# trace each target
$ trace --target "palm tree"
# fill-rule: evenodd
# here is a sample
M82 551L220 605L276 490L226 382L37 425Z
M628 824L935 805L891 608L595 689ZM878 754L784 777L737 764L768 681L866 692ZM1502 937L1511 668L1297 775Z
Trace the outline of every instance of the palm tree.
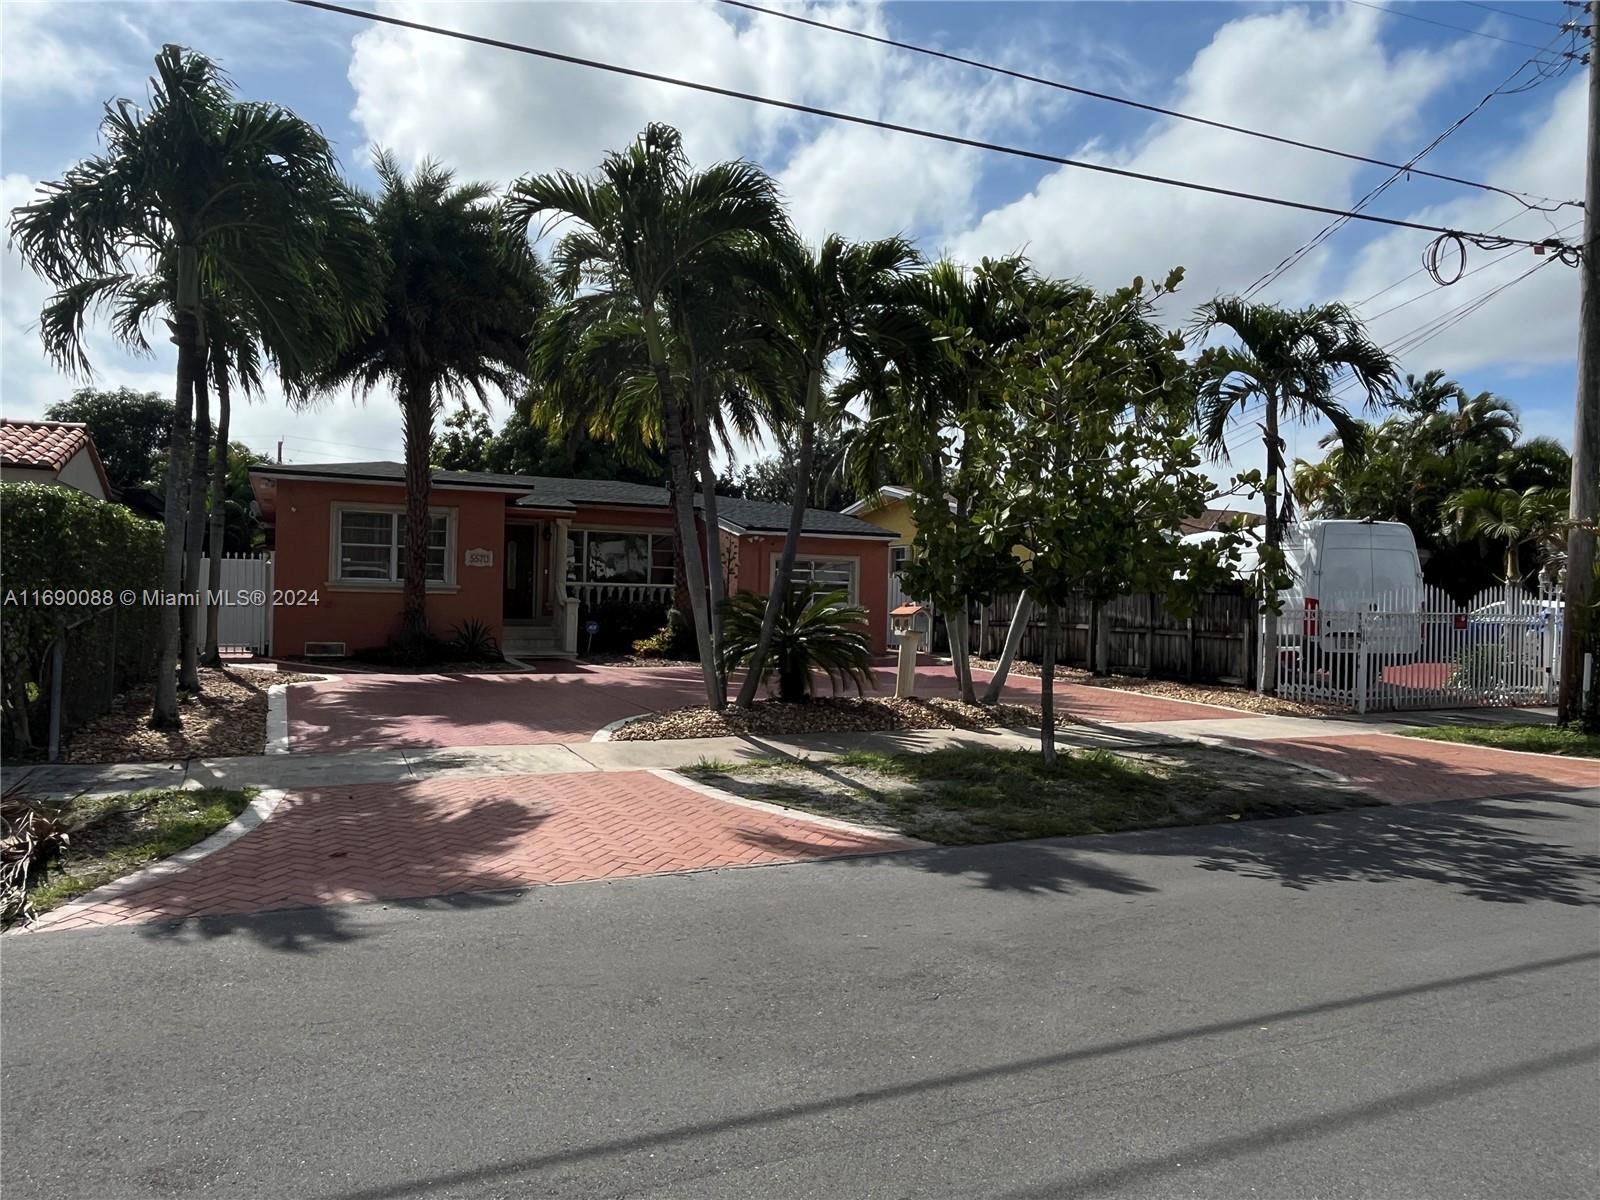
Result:
M1197 419L1201 440L1218 458L1227 456L1226 436L1230 422L1255 404L1261 407L1266 466L1262 481L1265 512L1263 563L1272 571L1280 569L1283 527L1293 516L1293 494L1287 485L1281 421L1321 417L1329 422L1347 456L1358 456L1362 450L1363 428L1335 396L1335 385L1348 377L1370 405L1393 397L1397 374L1393 359L1368 337L1360 320L1343 304L1318 305L1294 310L1224 296L1199 307L1193 329L1202 338L1222 328L1231 334L1238 345L1208 348L1197 360ZM1277 615L1267 612L1258 684L1263 693L1276 689Z
M1477 537L1504 544L1504 581L1509 584L1521 581L1523 577L1521 562L1523 547L1531 547L1539 555L1542 567L1552 575L1564 548L1568 527L1569 491L1562 487L1532 487L1522 491L1479 487L1457 493L1446 502L1461 535L1468 538Z
M488 184L456 184L452 172L430 161L422 162L408 178L391 155L380 150L373 160L381 191L366 200L374 233L388 259L382 283L383 307L378 319L324 363L314 382L319 391L348 386L363 398L382 383L391 386L401 408L405 455L406 519L401 638L412 652L421 653L429 637L426 603L431 453L435 420L447 397L464 402L469 392L487 406L490 387L512 396L526 368L531 332L547 291L541 268L519 226L505 219Z
M813 483L814 455L818 433L833 434L842 421L839 411L830 407L829 363L840 354L856 377L876 375L885 356L901 352L921 333L915 318L904 305L904 283L920 259L912 243L899 237L855 244L830 234L814 252L791 240L774 257L775 273L765 279L766 316L776 336L779 355L798 391L790 420L777 420L776 431L794 446L790 518L780 558L768 594L760 631L737 702L744 709L753 703L763 677L776 626L787 597Z
M758 167L741 159L719 163L699 172L691 167L676 129L652 123L628 148L606 155L596 176L587 178L565 172L521 178L510 190L506 208L523 228L543 216L546 230L570 218L580 224L557 244L553 260L560 291L571 300L587 289L607 296L635 321L654 380L662 421L675 530L682 548L689 598L709 704L723 706L720 666L714 657L705 561L700 551L694 509L696 448L692 445L696 423L682 378L674 378L671 306L686 280L724 251L751 238L773 244L787 237L787 223L774 181Z
M291 346L309 284L323 275L358 281L373 257L369 250L346 254L354 239L327 240L329 228L358 226L360 213L339 177L333 153L322 134L285 107L235 101L230 83L208 58L170 44L158 53L147 110L126 99L106 105L100 130L106 151L74 166L61 181L43 184L40 198L13 211L10 234L24 261L58 290L50 305L57 319L40 322L46 351L70 370L89 371L81 337L86 317L99 308L125 306L131 291L152 275L167 281L164 301L177 350L174 417L167 478L162 591L175 596L182 586L185 544L184 477L192 462L190 439L196 392L206 362L205 297L214 288L248 299L257 320ZM161 611L161 644L151 723L165 729L179 725L176 671L180 630L179 607L169 602Z

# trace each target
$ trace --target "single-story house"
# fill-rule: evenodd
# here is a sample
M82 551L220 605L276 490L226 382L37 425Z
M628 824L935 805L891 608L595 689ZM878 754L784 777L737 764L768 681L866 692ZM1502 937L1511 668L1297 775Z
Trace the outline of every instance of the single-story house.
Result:
M666 489L623 482L435 470L430 477L429 622L440 634L471 619L484 623L511 656L571 656L577 652L587 610L614 600L669 607L676 583L671 513ZM398 628L404 551L404 466L396 461L310 465L259 464L249 473L262 519L272 529L275 546L273 648L279 655L338 655L383 645ZM843 589L869 612L872 649L881 653L887 646L891 533L854 516L823 510L807 510L794 578ZM786 505L719 497L720 553L729 594L741 590L768 593L790 515Z
M87 428L83 423L39 420L17 420L0 418L0 479L11 482L30 482L70 487L103 501L112 499L115 494Z

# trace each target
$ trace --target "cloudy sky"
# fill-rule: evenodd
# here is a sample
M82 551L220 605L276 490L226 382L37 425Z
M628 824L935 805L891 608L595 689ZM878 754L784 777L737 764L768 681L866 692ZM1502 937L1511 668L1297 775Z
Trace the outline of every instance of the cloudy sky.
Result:
M244 0L43 3L9 0L1 10L0 172L7 209L95 149L100 106L111 97L143 98L153 52L174 41L218 58L246 97L287 103L327 132L353 180L371 185L370 149L387 146L409 164L433 156L468 177L503 183L529 171L587 169L653 119L675 123L697 160L739 155L761 162L778 178L807 236L912 234L928 252L967 259L1024 249L1042 269L1110 287L1181 264L1189 272L1171 321L1214 294L1244 289L1325 225L1318 216L1051 166L785 112L279 3ZM819 18L1087 87L1359 154L1404 161L1549 45L1565 46L1555 25L1571 12L1555 0L1498 0L1505 16L1468 3L1347 4L991 3L816 4L790 6ZM404 2L375 7L416 20L780 98L1185 179L1342 208L1384 179L1380 169L1155 116L702 0L673 3ZM1471 388L1500 391L1521 406L1528 431L1570 439L1577 312L1577 272L1527 251L1469 251L1466 279L1439 289L1419 270L1427 234L1350 224L1293 267L1263 294L1291 305L1335 298L1357 303L1379 341L1399 348L1407 371L1441 367ZM1429 169L1560 200L1582 196L1583 72L1573 69L1516 94L1497 96L1425 161ZM337 398L308 413L291 413L275 393L233 416L240 440L298 462L400 457L399 419L391 403ZM6 416L34 416L78 385L42 358L34 325L45 288L7 251L0 305L0 397ZM1533 213L1508 197L1414 178L1392 187L1370 211L1433 224L1533 238L1575 229L1577 209ZM90 338L95 385L171 391L170 356L131 359L97 329ZM1538 270L1472 309L1475 301L1537 266Z

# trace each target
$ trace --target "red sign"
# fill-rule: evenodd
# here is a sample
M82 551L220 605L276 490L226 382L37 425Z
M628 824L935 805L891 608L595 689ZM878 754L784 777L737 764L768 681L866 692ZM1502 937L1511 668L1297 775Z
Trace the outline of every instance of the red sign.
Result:
M1456 630L1465 630L1468 626L1468 618L1466 613L1456 613L1453 618L1453 628Z

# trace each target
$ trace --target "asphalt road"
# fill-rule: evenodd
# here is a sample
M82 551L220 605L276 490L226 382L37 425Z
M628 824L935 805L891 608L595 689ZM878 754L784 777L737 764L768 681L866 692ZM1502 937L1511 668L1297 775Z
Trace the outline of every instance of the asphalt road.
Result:
M420 906L364 906L154 929L10 936L3 943L3 1189L6 1200L200 1196L390 1200L417 1197L1413 1197L1576 1198L1600 1191L1600 799L1465 803L1203 829L569 886Z

